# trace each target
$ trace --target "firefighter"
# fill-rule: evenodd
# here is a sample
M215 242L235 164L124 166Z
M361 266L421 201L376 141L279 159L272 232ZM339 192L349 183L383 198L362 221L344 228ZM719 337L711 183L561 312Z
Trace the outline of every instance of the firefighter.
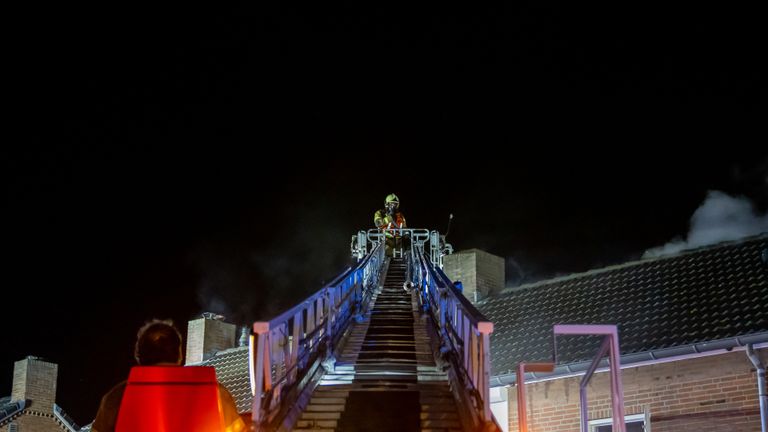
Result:
M375 225L385 233L385 247L386 255L392 257L394 249L403 249L403 240L399 230L407 227L405 217L399 210L399 198L393 193L385 197L385 208L376 211L374 218Z

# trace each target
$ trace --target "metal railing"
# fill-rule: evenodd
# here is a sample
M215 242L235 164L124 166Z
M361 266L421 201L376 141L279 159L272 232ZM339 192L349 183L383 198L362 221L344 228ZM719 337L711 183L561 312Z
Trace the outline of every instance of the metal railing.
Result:
M438 231L430 231L426 229L400 228L391 228L389 229L370 229L367 231L360 230L352 239L350 245L352 256L356 257L359 261L366 256L369 244L373 246L384 243L388 235L396 238L409 239L411 243L410 248L410 253L412 259L417 252L424 252L426 243L429 243L430 261L443 269L443 257L453 253L453 249L452 245L445 242L445 236L441 236Z
M302 302L268 322L255 322L250 340L250 369L253 400L252 416L256 430L285 430L292 426L305 405L324 370L332 370L335 361L334 352L340 338L354 317L363 315L381 275L387 232L376 229L358 232L351 240L351 252L359 261L356 267L348 269L335 280ZM474 430L501 430L490 411L490 336L494 326L458 290L442 270L443 257L454 250L438 232L424 229L397 228L389 231L393 237L410 238L410 246L404 256L408 264L406 278L418 290L421 308L430 316L440 338L442 353L451 366L448 371L454 395L458 400L466 428Z
M290 428L306 402L324 369L332 370L335 363L334 352L338 342L351 320L364 313L372 293L378 283L384 258L384 247L378 243L355 267L346 270L333 281L303 301L268 322L255 322L250 340L250 374L253 399L252 416L256 430L277 430Z
M586 325L572 324L555 324L553 328L553 364L557 364L557 335L591 336L603 336L603 341L600 348L591 363L580 383L580 416L581 432L589 432L587 387L592 377L604 356L609 355L609 371L611 395L612 431L619 432L626 432L622 377L621 373L620 350L617 325L608 325L590 324ZM525 409L524 400L521 408ZM522 380L519 385L525 386Z
M490 335L493 331L493 323L487 320L457 289L435 261L428 259L422 250L408 257L409 277L414 287L418 287L420 302L424 310L430 314L441 338L441 352L451 364L450 378L453 383L454 394L460 401L460 408L465 410L463 418L470 418L470 427L474 430L501 430L491 414L489 381L490 377Z

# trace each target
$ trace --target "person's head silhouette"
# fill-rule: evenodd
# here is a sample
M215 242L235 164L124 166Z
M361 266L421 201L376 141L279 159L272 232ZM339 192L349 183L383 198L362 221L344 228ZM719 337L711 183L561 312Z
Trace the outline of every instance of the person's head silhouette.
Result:
M143 326L138 331L134 354L136 360L139 365L180 365L182 362L182 340L180 332L176 328L171 320L157 320L155 319L148 322Z

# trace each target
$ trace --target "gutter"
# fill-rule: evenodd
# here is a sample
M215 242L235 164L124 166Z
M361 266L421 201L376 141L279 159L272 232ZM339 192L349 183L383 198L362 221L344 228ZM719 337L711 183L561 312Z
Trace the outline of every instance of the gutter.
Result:
M622 369L677 361L747 350L746 345L752 345L754 349L768 348L768 332L762 332L753 334L728 338L705 342L622 355L620 359ZM548 373L534 372L526 373L525 384L579 376L584 375L592 361L584 361L555 366L554 372ZM490 387L508 386L516 384L516 375L513 371L502 374L492 376L489 383ZM609 370L607 357L600 362L599 367L595 372L603 372Z
M746 347L746 352L748 357L756 368L758 385L758 389L762 432L768 432L767 418L768 404L768 395L766 391L766 371L765 366L761 361L752 344L748 344Z

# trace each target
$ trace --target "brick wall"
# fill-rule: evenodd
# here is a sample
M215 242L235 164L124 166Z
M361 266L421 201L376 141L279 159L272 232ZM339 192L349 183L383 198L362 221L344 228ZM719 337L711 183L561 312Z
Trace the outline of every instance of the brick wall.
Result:
M186 356L186 364L194 363L198 363L209 358L218 351L235 347L235 341L236 325L222 321L203 318L188 321Z
M652 432L672 432L727 431L760 432L760 426L756 373L745 353L741 351L724 354L626 369L622 371L626 415L649 412ZM529 432L579 432L579 383L581 376L529 384L527 386ZM598 373L593 376L588 388L589 414L590 420L611 417L611 407L609 377L608 373ZM509 387L509 431L518 431L516 388ZM761 350L762 359L768 358L768 350Z
M50 414L37 412L33 410L24 410L22 414L12 421L17 424L19 432L60 432L66 430L64 427L60 426L56 419ZM0 428L0 432L5 432L9 431L10 425L6 425L1 427Z
M486 297L491 293L497 293L504 288L504 259L478 249L468 249L444 257L444 270L447 276L453 281L461 281L463 286L463 293L468 300L474 301L476 291L478 295L478 300Z
M49 414L53 414L53 405L55 402L58 365L47 362L31 356L15 362L14 369L12 391L12 400L31 400L35 411Z
M480 294L480 298L484 298L497 293L504 289L505 279L505 264L504 259L481 250L474 250L476 253L477 279L477 289Z
M14 367L12 390L11 396L13 400L27 400L29 405L11 422L0 427L0 432L8 432L11 423L16 423L19 432L50 432L63 430L54 416L53 411L56 395L58 365L54 363L47 362L35 357L31 356L15 362Z
M473 300L476 287L476 275L475 255L464 252L459 252L444 257L444 270L447 276L453 281L461 281L463 286L463 293L468 299Z

